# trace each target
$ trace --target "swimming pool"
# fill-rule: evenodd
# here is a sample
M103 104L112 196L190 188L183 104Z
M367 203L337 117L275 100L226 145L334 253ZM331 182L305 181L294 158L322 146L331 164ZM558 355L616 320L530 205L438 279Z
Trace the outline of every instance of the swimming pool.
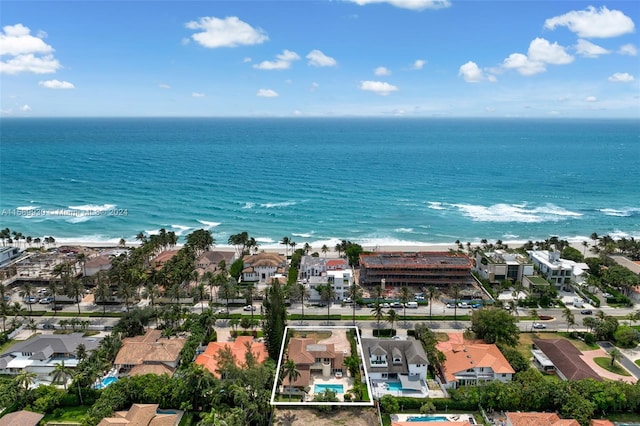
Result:
M314 393L322 393L327 389L335 392L339 394L344 393L343 386L342 384L315 384L314 389Z
M117 377L109 376L104 378L103 378L100 383L95 386L94 385L95 389L103 389L110 385L118 380Z
M413 416L407 418L407 422L445 422L449 419L445 416Z
M387 389L389 390L400 391L403 389L402 386L401 382L397 382L393 381L395 382L387 382Z

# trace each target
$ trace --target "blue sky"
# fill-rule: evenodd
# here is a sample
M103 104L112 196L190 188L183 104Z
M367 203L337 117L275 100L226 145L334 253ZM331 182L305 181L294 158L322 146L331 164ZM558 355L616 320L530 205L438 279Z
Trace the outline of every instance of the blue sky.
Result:
M640 1L513 1L397 0L246 1L1 1L0 6L0 109L4 117L107 116L279 116L535 117L640 118L640 67L638 25Z

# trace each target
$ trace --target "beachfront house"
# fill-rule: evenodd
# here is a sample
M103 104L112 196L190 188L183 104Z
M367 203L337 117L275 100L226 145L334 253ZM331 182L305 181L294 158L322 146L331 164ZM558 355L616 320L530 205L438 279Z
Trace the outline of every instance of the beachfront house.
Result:
M39 334L27 340L15 343L0 356L0 374L15 376L19 374L24 370L37 375L36 381L48 384L53 380L50 375L59 363L71 369L77 367L79 360L76 356L77 350L80 345L84 345L87 352L91 352L97 348L102 338L94 336L84 338L82 333L72 333L56 335L50 334L45 335Z
M503 250L496 250L492 252L486 252L478 251L476 254L474 269L480 277L487 280L492 283L499 283L508 280L514 283L517 281L522 282L525 276L533 275L534 271L533 263L525 256L519 253L509 253Z
M299 272L299 276L303 283L309 289L309 300L314 301L322 300L320 294L317 290L318 286L330 284L335 293L335 301L341 301L348 297L349 287L354 283L353 272L345 259L327 259L309 256L302 256Z
M571 282L580 284L586 281L588 266L584 263L579 263L569 260L560 258L560 253L555 251L541 250L530 250L528 253L539 274L552 284L559 290L563 289L568 290Z
M364 364L370 379L384 381L400 381L403 389L414 389L419 391L425 386L428 366L428 360L422 344L410 336L405 340L395 340L371 338L363 338L362 343Z
M4 266L3 265L8 263L12 260L20 256L20 251L19 249L15 247L8 246L6 247L0 247L0 266Z
M465 341L461 344L451 344L449 349L442 351L446 358L442 365L440 373L437 378L443 388L449 389L467 385L476 385L484 382L495 381L507 382L512 380L515 373L514 370L495 344L470 343Z
M284 256L274 253L263 252L253 255L247 255L243 257L242 282L252 282L264 285L268 283L276 274L285 274L286 266L286 260Z
M156 329L150 329L144 335L126 338L122 342L122 346L118 353L114 362L114 366L118 369L119 373L125 373L129 375L159 374L165 374L172 376L178 366L180 359L180 353L186 342L186 339L173 337L169 338L161 337L161 331Z

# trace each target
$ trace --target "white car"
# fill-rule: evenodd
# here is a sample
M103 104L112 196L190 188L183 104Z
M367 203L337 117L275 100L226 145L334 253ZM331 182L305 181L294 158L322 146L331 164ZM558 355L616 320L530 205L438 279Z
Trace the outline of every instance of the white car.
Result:
M256 310L255 306L251 305L248 305L244 306L243 310L246 311L254 311Z
M535 329L545 329L547 328L545 324L541 323L534 322L532 326Z

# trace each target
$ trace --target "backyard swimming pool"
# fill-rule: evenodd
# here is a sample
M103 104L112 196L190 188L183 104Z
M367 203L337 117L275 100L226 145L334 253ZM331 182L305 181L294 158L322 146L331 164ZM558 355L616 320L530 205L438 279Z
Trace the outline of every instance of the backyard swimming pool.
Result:
M117 377L109 376L102 379L101 382L94 386L95 389L103 389L110 385L118 380Z
M344 393L343 386L342 384L315 384L314 387L314 393L322 393L327 389L335 392L339 394Z
M407 422L445 422L449 419L445 416L413 416L407 418Z
M387 382L387 389L390 390L399 391L403 389L402 386L401 382L397 382L393 381L395 382Z

